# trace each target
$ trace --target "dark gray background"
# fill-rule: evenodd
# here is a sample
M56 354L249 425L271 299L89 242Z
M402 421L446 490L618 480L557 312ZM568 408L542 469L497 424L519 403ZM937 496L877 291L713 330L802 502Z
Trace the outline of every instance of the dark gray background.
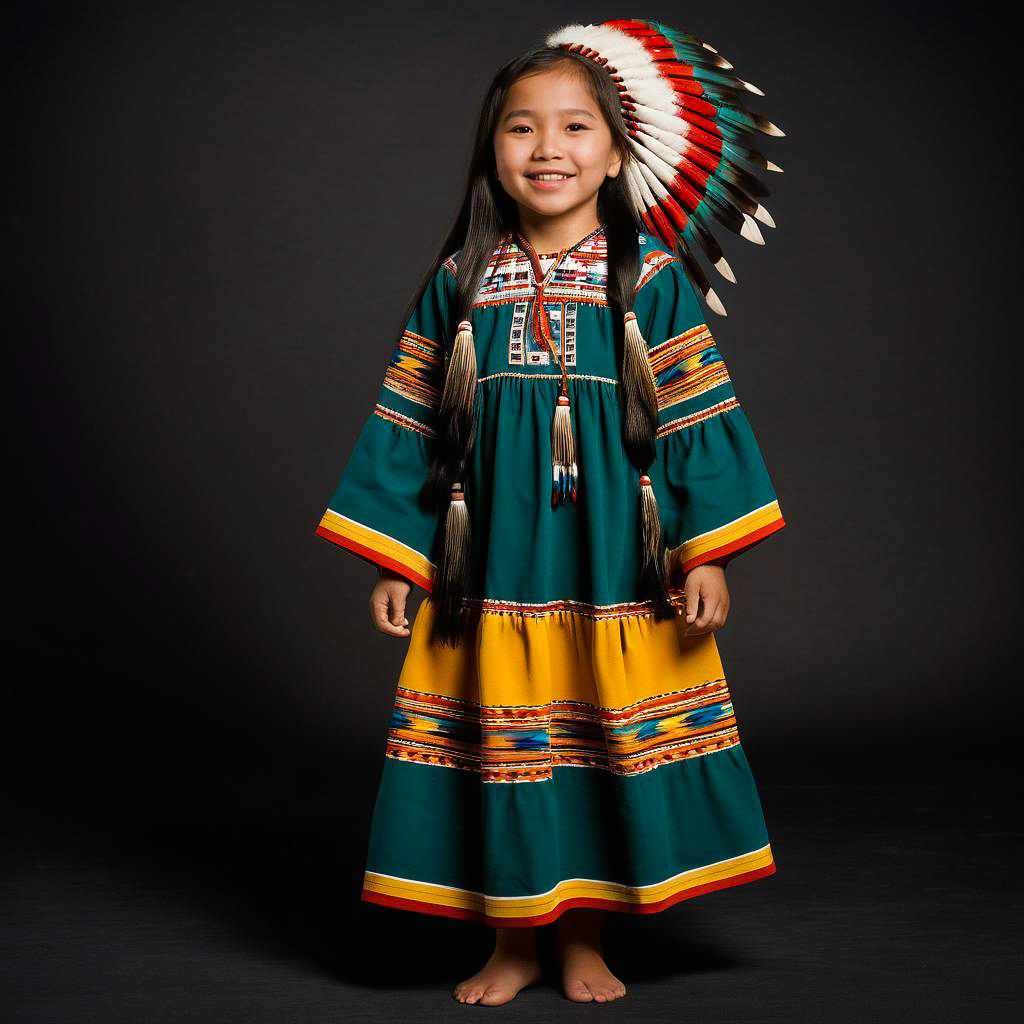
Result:
M711 40L767 95L754 104L789 134L763 148L785 168L767 205L779 223L764 249L728 239L739 287L721 286L730 316L710 320L763 449L789 526L729 566L733 613L718 640L780 871L769 879L700 897L656 916L608 915L605 951L629 996L601 1014L653 1022L995 1022L1019 1017L1020 815L1016 773L1016 547L1015 355L1017 34L979 3L935 13L934 5L676 4L363 5L280 3L22 4L8 20L10 296L12 433L5 505L10 587L0 933L0 1017L30 1024L449 1020L452 985L481 967L492 938L483 926L372 906L358 899L391 702L407 643L372 631L366 606L375 570L313 534L374 399L408 301L455 213L478 102L497 67L566 21L655 17ZM543 984L518 995L509 1019L547 1024L570 1013L552 966Z
M1006 32L975 3L939 20L928 5L731 4L633 9L602 3L487 8L478 4L355 6L300 1L284 4L24 6L11 24L15 187L7 195L14 260L10 334L16 420L7 503L14 584L12 649L17 794L33 807L133 807L268 814L370 807L404 642L373 632L366 607L375 571L312 533L378 389L405 306L455 213L483 86L500 64L565 22L643 15L687 28L714 43L767 97L750 103L788 133L762 149L784 167L766 204L778 222L765 247L725 240L740 285L720 287L730 316L709 318L768 462L789 527L731 565L732 616L718 637L747 750L759 781L965 779L1010 755L1002 725L1013 725L1010 628L1016 613L1013 387L1016 167L1009 152Z

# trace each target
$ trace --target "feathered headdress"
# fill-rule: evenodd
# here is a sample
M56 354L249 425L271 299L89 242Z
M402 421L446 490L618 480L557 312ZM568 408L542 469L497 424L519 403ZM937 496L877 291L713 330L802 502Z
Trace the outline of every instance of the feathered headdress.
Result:
M693 254L701 250L724 278L735 284L735 277L711 231L714 220L758 245L765 243L756 221L774 228L775 223L759 200L770 192L751 170L779 172L783 169L749 146L755 131L779 138L785 134L769 120L744 108L742 93L764 94L758 87L730 73L734 66L708 44L690 34L654 21L623 19L588 25L570 24L548 35L545 45L563 48L589 58L606 69L618 87L622 111L635 159L623 169L635 209L648 230L676 249L684 269L711 309L725 316L725 309Z

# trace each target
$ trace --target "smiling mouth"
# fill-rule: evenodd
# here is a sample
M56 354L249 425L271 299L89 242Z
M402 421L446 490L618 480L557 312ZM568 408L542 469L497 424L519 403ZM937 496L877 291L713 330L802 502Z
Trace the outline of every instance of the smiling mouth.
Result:
M524 175L531 180L539 180L543 181L548 180L553 181L564 180L575 175L561 172L536 172Z

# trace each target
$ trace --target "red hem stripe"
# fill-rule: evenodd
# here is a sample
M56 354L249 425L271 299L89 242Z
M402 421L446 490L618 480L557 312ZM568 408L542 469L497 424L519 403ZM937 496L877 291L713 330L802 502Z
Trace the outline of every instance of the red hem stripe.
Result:
M733 554L744 548L751 547L786 526L785 520L781 517L764 526L731 542L709 550L688 560L682 564L682 571L687 572L696 566L728 554Z
M551 911L542 915L515 918L493 917L482 912L387 895L363 888L361 894L363 901L387 907L477 922L492 927L526 927L547 924L557 920L566 910L583 907L629 913L648 914L662 911L684 900L710 892L738 885L771 875L777 871L774 859L770 865L687 889L654 903L639 904L598 897L577 897L562 901Z
M340 546L373 564L386 567L406 577L420 586L429 593L431 589L431 581L409 566L374 549L361 544L348 537L335 533L320 524L315 530L316 534Z

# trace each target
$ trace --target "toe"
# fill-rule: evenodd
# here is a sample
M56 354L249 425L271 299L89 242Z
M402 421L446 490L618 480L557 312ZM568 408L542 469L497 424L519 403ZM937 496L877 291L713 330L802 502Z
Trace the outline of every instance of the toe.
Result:
M590 990L584 982L580 980L572 980L566 984L566 993L569 998L575 1001L593 1001L593 995Z
M495 1005L507 1002L510 997L506 989L491 986L485 991L480 998L480 1002L489 1005Z

